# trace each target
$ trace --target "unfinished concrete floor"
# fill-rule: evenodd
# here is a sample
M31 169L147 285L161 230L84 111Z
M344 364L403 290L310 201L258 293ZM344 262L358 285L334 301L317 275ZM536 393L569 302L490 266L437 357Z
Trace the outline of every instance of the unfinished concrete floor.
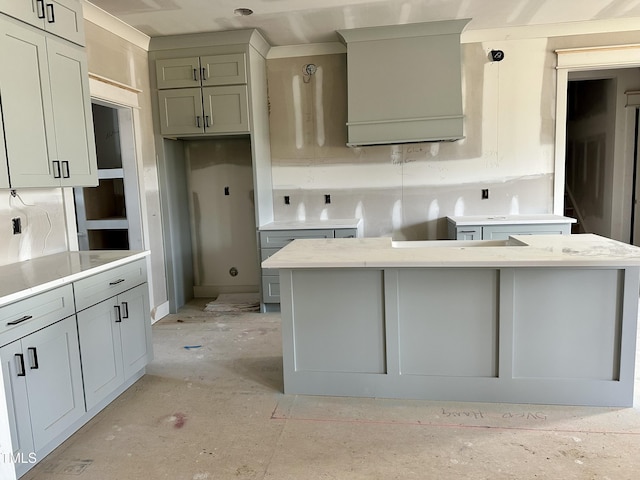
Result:
M640 478L640 409L621 409L498 404L457 403L351 398L290 396L283 395L279 314L259 314L211 315L201 311L206 301L196 301L153 326L155 359L148 369L148 374L22 478L37 480L67 480L162 479L183 480L226 479L515 479L636 479Z

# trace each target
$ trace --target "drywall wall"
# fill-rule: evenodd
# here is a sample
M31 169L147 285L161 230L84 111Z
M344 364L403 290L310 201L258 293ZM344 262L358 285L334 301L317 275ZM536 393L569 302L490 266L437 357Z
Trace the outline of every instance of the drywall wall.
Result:
M634 43L638 37L629 32L552 38L503 38L492 30L491 40L462 44L465 139L450 143L427 143L356 148L346 148L346 56L340 53L268 59L268 71L275 220L306 220L324 218L362 218L365 236L389 235L399 239L429 239L446 238L446 215L518 214L553 213L556 88L556 48ZM505 58L500 63L489 60L490 49L504 50ZM317 74L305 78L303 67L314 63ZM407 59L407 70L398 74L411 75L411 63L420 59ZM489 189L489 199L481 199L481 189ZM324 194L331 194L331 204L324 203ZM613 209L619 207L622 200L614 198ZM291 197L289 206L283 202L284 195Z
M67 242L63 201L62 189L23 189L17 191L14 197L9 190L0 190L0 265L5 265L67 250ZM13 235L12 222L13 218L20 218L23 233L17 235Z
M194 140L184 141L190 191L191 230L194 274L194 296L199 297L215 297L221 293L254 292L259 290L260 273L257 252L251 145L249 137L213 140Z
M140 90L138 97L139 106L140 130L136 140L139 144L142 158L137 158L139 179L142 197L141 201L145 250L150 250L152 297L152 318L158 306L167 302L167 292L163 238L155 147L154 142L147 52L143 49L99 26L85 20L85 27L89 72L134 88Z

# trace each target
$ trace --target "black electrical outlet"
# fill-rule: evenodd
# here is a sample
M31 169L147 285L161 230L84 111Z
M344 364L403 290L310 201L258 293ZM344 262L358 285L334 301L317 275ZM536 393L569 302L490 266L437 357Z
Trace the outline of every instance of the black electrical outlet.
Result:
M17 217L12 219L12 227L13 233L14 235L23 233L21 231L21 221L20 217Z
M224 195L226 196L230 195L230 191L228 186L225 186L224 189Z
M285 205L289 205L290 203L290 197L287 195L284 196L284 201Z
M331 196L328 194L326 194L324 195L325 199L325 204L330 204L331 202Z
M488 199L489 197L489 189L482 189L482 194L481 198L484 199Z

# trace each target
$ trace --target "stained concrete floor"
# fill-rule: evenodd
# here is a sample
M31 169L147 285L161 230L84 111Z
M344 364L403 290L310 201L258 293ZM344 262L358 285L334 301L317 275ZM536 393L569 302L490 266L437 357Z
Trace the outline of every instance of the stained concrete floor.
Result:
M279 314L210 315L201 311L205 301L196 301L153 326L155 360L147 367L149 373L22 478L33 480L61 480L170 479L174 480L241 479L305 480L310 479L601 479L605 480L638 479L640 474L640 408L601 408L411 401L351 398L291 396L282 394L282 377Z

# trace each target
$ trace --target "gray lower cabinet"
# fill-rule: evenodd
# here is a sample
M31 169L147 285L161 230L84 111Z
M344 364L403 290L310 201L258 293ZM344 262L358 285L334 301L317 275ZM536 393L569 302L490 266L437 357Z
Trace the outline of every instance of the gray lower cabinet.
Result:
M75 316L72 316L44 328L0 348L5 393L7 402L14 457L22 460L16 463L16 472L18 476L28 469L30 457L39 452L67 430L85 414L83 394L82 377Z
M0 462L0 478L13 480L27 472L35 463L48 454L143 374L144 368L152 356L149 298L145 259L140 259L0 307L0 356L3 393L0 397L0 453L12 456L10 461Z
M78 328L86 404L87 410L91 410L133 375L146 365L148 350L147 346L149 341L144 314L149 311L147 295L146 296L147 285L143 284L114 297L105 300L78 313Z
M516 221L507 219L501 222L491 221L483 221L479 219L473 222L466 221L462 224L449 216L448 221L448 238L454 240L503 240L507 239L512 235L559 235L571 233L571 223L576 221L567 217L562 220L529 222L525 219Z
M265 260L285 246L294 240L299 239L330 238L354 238L358 236L358 228L334 228L332 229L304 229L282 230L265 230L259 232L261 261ZM262 269L262 279L261 283L262 291L262 304L280 304L280 286L279 271L276 269Z

